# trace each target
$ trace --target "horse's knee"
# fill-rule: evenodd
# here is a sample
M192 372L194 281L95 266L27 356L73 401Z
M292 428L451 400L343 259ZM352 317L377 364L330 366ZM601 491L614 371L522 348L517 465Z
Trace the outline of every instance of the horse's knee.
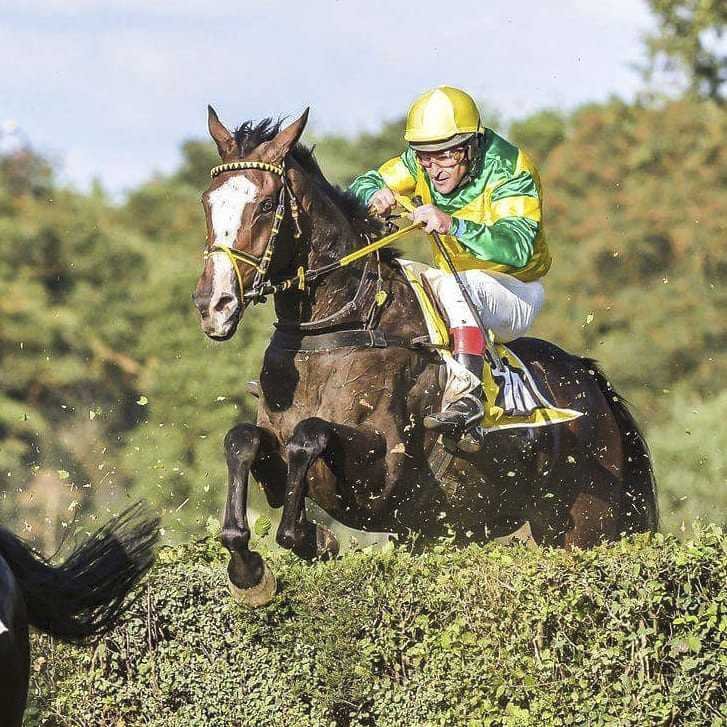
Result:
M256 425L247 423L237 425L228 431L224 440L224 448L228 462L252 462L256 455L260 445L260 434Z
M313 442L306 441L304 442L290 442L287 446L286 450L289 466L296 467L304 466L315 458L320 451Z
M321 453L329 443L332 432L330 423L316 417L300 421L296 426L286 448L289 461L298 462L306 461Z

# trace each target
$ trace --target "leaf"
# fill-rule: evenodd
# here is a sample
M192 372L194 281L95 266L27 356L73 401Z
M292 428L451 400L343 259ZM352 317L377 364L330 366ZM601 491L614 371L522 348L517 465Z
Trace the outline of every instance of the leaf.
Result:
M270 532L272 526L272 522L270 518L265 515L260 515L256 520L254 526L254 531L258 537L263 538Z
M702 643L700 638L696 635L692 635L686 638L686 643L690 651L694 653L700 653L702 647Z
M69 479L70 475L71 474L67 471L62 469L61 470L57 470L57 472L59 479L63 481Z

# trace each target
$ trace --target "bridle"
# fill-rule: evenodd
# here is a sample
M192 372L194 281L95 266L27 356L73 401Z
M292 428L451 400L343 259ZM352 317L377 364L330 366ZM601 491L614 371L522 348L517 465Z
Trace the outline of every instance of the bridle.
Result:
M213 179L222 173L250 169L260 170L272 173L280 177L282 184L278 197L273 223L267 243L262 255L258 256L223 245L214 244L202 254L205 260L215 254L224 253L230 261L237 277L241 295L255 303L262 302L267 294L287 289L292 286L292 281L283 281L289 284L285 287L271 284L267 277L275 246L285 214L286 197L288 198L295 227L294 236L297 240L302 234L299 205L288 180L284 163L280 165L259 161L234 161L215 166L210 170L210 175ZM255 269L256 273L250 290L245 291L239 266L240 262Z
M295 228L293 236L297 239L302 236L302 228L300 222L300 208L287 176L284 162L280 165L259 161L233 161L213 167L210 172L212 178L226 172L254 169L269 172L278 175L282 182L270 235L263 254L259 256L222 245L214 244L202 254L205 260L216 254L224 254L230 260L238 281L241 296L254 304L264 302L267 295L278 293L294 288L303 292L308 285L319 278L354 262L373 253L378 257L378 250L392 243L413 231L420 228L422 223L415 223L394 231L373 242L365 234L366 244L357 250L319 268L309 269L300 266L294 276L275 283L268 279L268 272L285 212L286 198L288 199ZM250 290L245 291L239 266L240 262L255 269L256 273ZM378 305L382 305L385 299L377 294ZM379 272L377 290L380 290L381 277Z

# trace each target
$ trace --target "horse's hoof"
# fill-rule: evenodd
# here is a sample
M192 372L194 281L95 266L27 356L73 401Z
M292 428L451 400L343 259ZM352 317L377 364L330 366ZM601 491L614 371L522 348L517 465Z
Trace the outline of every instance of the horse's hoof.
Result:
M228 579L228 585L230 593L234 601L238 604L252 608L258 608L269 604L275 595L277 590L277 580L265 561L263 563L263 573L259 583L249 588L239 588Z
M325 526L316 525L316 544L317 556L322 559L333 558L338 555L340 547L337 539L332 530Z

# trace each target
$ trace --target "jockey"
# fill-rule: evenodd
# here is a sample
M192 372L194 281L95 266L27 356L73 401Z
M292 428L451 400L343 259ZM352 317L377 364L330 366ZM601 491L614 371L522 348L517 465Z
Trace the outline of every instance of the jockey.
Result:
M349 188L356 197L384 217L404 198L419 195L425 204L412 210L412 220L424 223L426 232L437 232L478 309L481 320L499 342L508 342L527 333L543 304L544 291L540 279L548 272L551 262L543 231L541 207L542 197L538 172L526 154L490 129L483 128L475 102L465 91L443 85L418 97L409 109L404 137L409 146L403 154L356 178ZM481 381L487 343L438 247L432 245L436 268L426 276L450 327L454 363L448 367L448 379L441 412L425 417L424 426L458 438L479 422L484 413L484 396Z

